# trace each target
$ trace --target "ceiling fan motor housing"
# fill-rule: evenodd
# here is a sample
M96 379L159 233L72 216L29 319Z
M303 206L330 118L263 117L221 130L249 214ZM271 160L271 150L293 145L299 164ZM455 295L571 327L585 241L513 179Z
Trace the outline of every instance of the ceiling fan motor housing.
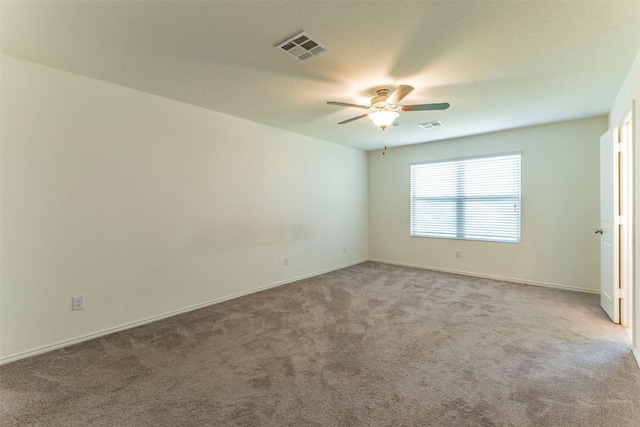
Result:
M387 105L386 100L389 96L390 92L388 89L379 89L376 91L377 95L376 97L372 98L371 103L371 108L377 110L382 109L386 109Z

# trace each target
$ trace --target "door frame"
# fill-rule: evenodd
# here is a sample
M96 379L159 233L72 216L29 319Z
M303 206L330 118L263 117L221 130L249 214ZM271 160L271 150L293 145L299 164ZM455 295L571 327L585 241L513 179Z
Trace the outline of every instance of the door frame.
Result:
M625 327L633 339L634 320L636 315L633 304L635 293L635 276L634 261L635 257L634 238L635 227L634 220L635 211L634 186L635 169L634 164L634 147L633 106L627 113L616 128L617 138L622 148L619 155L619 190L620 212L623 219L620 231L620 292L621 296L620 305L620 317L621 325Z

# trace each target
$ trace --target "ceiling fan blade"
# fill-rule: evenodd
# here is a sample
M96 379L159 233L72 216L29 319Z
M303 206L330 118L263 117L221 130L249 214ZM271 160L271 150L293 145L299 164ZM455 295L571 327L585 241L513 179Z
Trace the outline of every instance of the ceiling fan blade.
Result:
M434 104L427 104L409 105L401 106L402 111L412 111L433 110L444 110L450 107L450 103L436 103Z
M352 118L338 123L339 124L344 124L360 119L368 116L368 112L367 114L365 114L355 117Z
M407 85L399 85L394 92L389 95L385 101L388 104L396 105L406 96L415 89L411 86Z
M326 103L330 105L332 105L343 106L361 108L364 109L368 109L371 107L367 106L359 105L347 103L332 101L330 101Z

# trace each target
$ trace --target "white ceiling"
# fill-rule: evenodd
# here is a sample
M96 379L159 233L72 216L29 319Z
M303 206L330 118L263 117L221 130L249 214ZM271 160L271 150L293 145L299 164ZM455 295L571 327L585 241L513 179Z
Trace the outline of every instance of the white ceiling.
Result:
M403 125L387 129L385 139L390 146L411 144L607 113L640 47L640 1L204 1L101 1L1 1L1 51L6 54L328 141L368 150L382 146L382 133L368 118L337 126L337 122L362 114L364 110L326 105L326 100L367 104L377 88L409 84L416 88L401 104L450 102L448 111L402 112ZM303 30L328 47L329 51L307 61L299 61L274 48L277 44ZM417 127L417 123L439 119L445 126L428 130Z

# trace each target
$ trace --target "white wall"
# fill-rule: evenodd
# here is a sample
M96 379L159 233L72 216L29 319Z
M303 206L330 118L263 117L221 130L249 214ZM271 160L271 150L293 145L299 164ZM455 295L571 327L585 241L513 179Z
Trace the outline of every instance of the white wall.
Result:
M384 157L378 152L369 152L369 259L532 283L579 289L595 292L599 292L599 237L593 232L599 225L599 137L607 128L606 116L565 122L390 149ZM522 189L521 242L516 244L444 239L410 237L410 164L435 160L522 150ZM456 250L461 250L461 258L456 258Z
M634 137L633 142L634 146L635 192L635 228L636 236L635 240L638 241L640 226L640 163L638 160L640 157L640 149L639 145L640 139L640 50L639 50L634 62L619 92L615 102L609 115L609 123L610 129L620 125L635 103L635 108L633 120L634 126ZM640 365L640 286L637 284L640 277L640 251L636 246L635 251L635 305L634 309L635 315L635 319L633 342L634 353Z
M367 258L367 158L365 152L313 139L118 86L3 56L1 66L1 193L0 360L7 361L77 339L262 287L352 264ZM71 312L71 296L85 293L87 309ZM290 266L284 267L284 256L290 257Z

